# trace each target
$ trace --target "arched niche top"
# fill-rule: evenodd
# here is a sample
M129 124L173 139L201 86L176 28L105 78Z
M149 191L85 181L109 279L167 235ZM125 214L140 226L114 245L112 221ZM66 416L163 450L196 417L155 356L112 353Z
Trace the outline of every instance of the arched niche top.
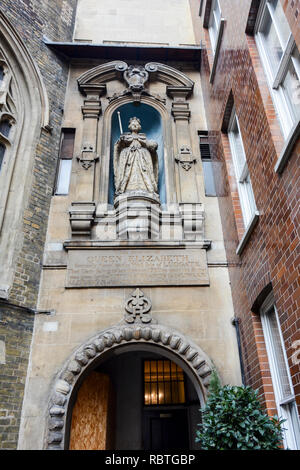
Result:
M156 346L167 354L171 354L174 361L178 360L192 381L202 400L206 397L213 367L212 363L204 352L187 338L172 328L157 324L146 325L142 324L129 325L122 322L97 334L76 350L71 356L54 381L49 403L45 442L45 448L60 450L64 449L66 432L70 408L71 398L78 385L86 374L98 365L101 360L109 351L127 346L133 345L142 347L146 345Z
M16 58L18 62L23 69L24 73L24 77L31 92L31 97L35 89L39 92L37 98L39 107L41 103L41 127L43 127L47 130L49 130L49 103L46 89L40 72L32 57L24 43L16 31L1 11L0 12L0 42L5 43L10 48L11 52Z
M126 62L120 61L113 61L97 66L85 72L79 76L77 80L79 88L85 94L85 89L90 87L93 85L102 85L109 81L117 79L122 80L124 79L124 75L130 66ZM182 72L174 68L167 65L155 62L149 62L143 66L139 66L147 76L146 81L161 81L169 86L183 88L190 93L193 91L194 83L189 77Z
M155 62L151 62L146 64L145 68L151 73L150 79L154 81L157 80L172 86L186 87L191 88L191 92L194 86L194 82L184 73L170 66L163 64Z

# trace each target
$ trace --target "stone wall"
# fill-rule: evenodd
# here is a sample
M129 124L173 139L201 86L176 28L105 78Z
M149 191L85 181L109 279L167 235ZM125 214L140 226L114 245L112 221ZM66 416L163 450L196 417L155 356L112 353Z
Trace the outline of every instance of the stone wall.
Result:
M28 312L25 312L19 309L12 309L1 307L0 326L1 358L0 361L0 449L15 449L18 438L22 406L28 361L28 353L31 343L34 316Z
M31 187L27 189L28 198L24 200L21 212L24 218L20 222L18 237L18 242L14 248L14 280L8 299L9 303L32 308L36 308L42 259L49 209L56 169L61 123L68 70L68 65L47 48L43 42L43 35L55 40L71 41L75 16L76 0L56 0L49 2L39 2L35 0L18 0L14 1L2 0L1 10L20 36L41 72L48 96L50 108L50 124L52 131L42 128L35 154L30 156L34 161ZM16 448L22 403L33 324L33 316L22 309L10 308L8 304L7 307L0 306L1 341L5 342L6 364L1 367L0 410L0 448Z
M98 44L102 43L119 45L126 44L139 44L143 46L150 44L163 47L181 44L194 44L194 38L188 0L166 0L162 2L159 0L153 0L149 2L146 0L101 0L101 9L98 0L79 0L74 39ZM101 27L97 26L101 23Z

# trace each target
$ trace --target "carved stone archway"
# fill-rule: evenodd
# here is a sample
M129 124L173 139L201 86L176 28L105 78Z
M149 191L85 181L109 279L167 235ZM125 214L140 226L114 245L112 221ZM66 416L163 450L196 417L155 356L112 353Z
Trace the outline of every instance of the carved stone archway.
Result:
M23 243L24 235L22 227L23 221L23 212L29 197L29 193L32 182L35 150L42 130L49 132L49 105L46 89L40 72L25 44L14 27L0 10L0 67L4 73L0 85L0 120L8 121L10 128L9 133L5 136L1 133L0 142L5 149L0 174L0 223L1 239L0 262L1 267L0 280L0 298L8 299L13 282L14 274L14 266L17 260L18 250Z
M150 344L158 346L167 352L171 353L183 362L193 378L205 399L213 367L211 362L204 352L190 340L171 328L157 324L148 324L138 323L131 326L125 323L120 323L96 335L74 352L63 369L57 377L52 390L48 411L46 434L44 448L62 451L65 447L65 439L67 427L67 416L72 394L81 378L94 367L104 354L113 349L132 344Z

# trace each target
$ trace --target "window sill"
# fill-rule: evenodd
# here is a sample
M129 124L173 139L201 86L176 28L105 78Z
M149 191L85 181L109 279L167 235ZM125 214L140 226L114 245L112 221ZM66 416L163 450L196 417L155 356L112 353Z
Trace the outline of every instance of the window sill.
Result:
M274 171L280 175L283 171L288 162L295 144L298 139L300 135L300 118L298 121L293 127L290 133L287 138L284 146L282 150L279 158L274 168Z
M221 18L218 34L216 46L213 63L211 72L209 80L210 83L212 84L214 80L216 69L220 51L221 43L223 35L224 27L225 23L225 19L223 18Z
M253 231L258 221L259 217L259 212L257 211L255 211L247 227L242 239L239 244L236 250L236 254L239 255L241 255Z

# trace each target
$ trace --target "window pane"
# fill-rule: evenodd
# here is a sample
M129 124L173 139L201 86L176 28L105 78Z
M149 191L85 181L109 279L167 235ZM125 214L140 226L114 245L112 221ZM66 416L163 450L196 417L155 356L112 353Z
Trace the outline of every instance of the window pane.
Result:
M4 155L6 148L1 142L0 144L0 171L1 169L2 164L4 157Z
M183 370L174 363L168 360L153 360L149 361L144 361L144 405L160 405L185 403L184 376Z
M276 371L278 378L279 385L280 391L280 398L281 400L285 398L290 397L292 394L289 381L288 373L285 360L284 355L280 334L278 327L275 311L273 307L267 314L267 319L269 324L272 346Z
M247 194L247 201L248 207L247 216L245 213L245 225L247 226L250 221L252 216L256 210L256 206L253 191L249 173L248 174L243 184L245 185Z
M267 51L269 61L274 77L276 73L280 62L282 57L283 51L270 14L268 10L266 9L265 15L261 32L263 34Z
M214 179L212 163L211 161L202 161L204 176L205 188L205 192L206 196L216 196L216 192Z
M287 73L282 83L282 87L285 92L291 108L293 113L294 121L295 123L300 117L300 82L294 66L293 60L290 59ZM300 64L300 57L299 52L297 49L293 55L294 61L296 61Z
M2 66L0 66L0 85L3 80L4 76L4 70Z
M214 7L214 11L217 23L217 25L219 25L221 20L221 11L220 9L218 0L216 0L215 3Z
M10 128L11 130L11 125L8 120L3 120L5 121L0 122L0 132L3 136L7 137L9 136Z
M157 382L152 382L151 385L151 404L154 405L158 404L158 399L157 386Z
M246 160L241 136L240 135L239 128L237 123L237 119L235 119L232 128L232 134L236 157L237 159L237 178L240 179L240 176L244 168Z
M217 26L214 17L213 17L210 28L209 29L210 35L213 51L215 51L217 38Z
M210 20L210 24L209 29L211 41L213 50L215 50L216 46L218 32L221 19L221 12L219 6L219 4L217 0L215 0L213 7L211 11Z
M144 396L144 401L145 405L150 405L151 403L151 398L150 383L145 383Z
M158 385L158 392L159 404L164 404L165 402L164 384L164 382L159 382Z
M241 135L238 123L237 117L234 113L234 117L231 121L229 132L229 140L232 153L233 163L235 173L239 196L243 219L245 227L247 227L256 209L255 201L251 183L245 154Z
M72 160L67 159L69 160L60 160L60 164L58 178L57 185L56 194L60 194L63 195L68 194L69 191L70 175L71 177Z
M75 129L65 129L62 134L62 138L60 154L60 158L61 158L68 159L66 158L72 159L74 150Z
M284 49L286 45L291 31L287 20L282 7L281 3L277 0L274 0L271 2L274 9L274 15L276 19L276 24L279 31L280 37L282 44L282 45Z

